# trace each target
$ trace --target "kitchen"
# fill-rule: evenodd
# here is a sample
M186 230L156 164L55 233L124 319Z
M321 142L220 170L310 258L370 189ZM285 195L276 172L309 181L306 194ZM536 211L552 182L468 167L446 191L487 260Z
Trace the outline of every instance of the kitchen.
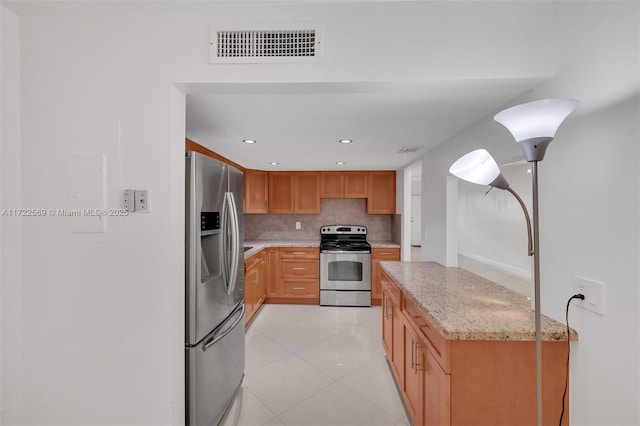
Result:
M610 2L457 2L450 4L426 2L393 2L318 4L241 7L220 5L202 14L186 7L176 11L119 5L109 12L85 5L83 9L30 8L28 2L2 3L2 105L21 105L21 109L2 108L2 207L62 208L67 197L65 172L69 153L100 152L108 157L106 203L118 207L120 191L127 188L149 189L151 213L109 220L107 233L70 234L54 219L12 221L2 218L2 413L8 424L58 423L173 424L183 423L183 340L184 296L174 285L184 277L181 248L183 244L184 150L186 97L195 91L224 94L226 83L323 83L340 88L339 82L361 82L351 91L362 91L374 83L408 84L417 80L461 87L460 103L473 104L471 80L498 81L524 84L530 92L517 92L473 117L458 116L461 126L445 134L426 133L425 138L398 140L401 146L448 141L413 157L422 161L422 198L423 258L447 264L446 169L462 154L484 144L504 162L522 154L489 116L504 105L549 97L576 97L584 103L577 114L562 127L542 167L543 245L543 312L560 321L576 275L584 274L608 284L607 312L602 316L575 310L572 324L580 333L580 342L572 352L571 417L574 424L638 424L638 244L637 65L637 4ZM323 20L323 59L320 64L211 66L206 58L209 26L215 20L235 21L252 19L274 21ZM358 170L396 170L399 177L397 215L405 211L404 166L386 161L346 160ZM308 168L302 143L292 143L302 168ZM264 169L228 154L223 144L215 150L249 168ZM255 156L277 162L262 151ZM421 117L422 108L414 108L413 117ZM392 42L402 36L402 48ZM308 92L309 84L297 87Z

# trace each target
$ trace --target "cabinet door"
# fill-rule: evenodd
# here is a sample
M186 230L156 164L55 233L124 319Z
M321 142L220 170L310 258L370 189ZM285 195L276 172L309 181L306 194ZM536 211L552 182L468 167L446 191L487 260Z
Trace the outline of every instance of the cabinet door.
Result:
M304 214L320 214L320 172L295 172L295 186L294 209L295 213Z
M382 301L382 342L388 361L393 362L393 309L390 297L386 292L383 292Z
M267 281L266 283L267 297L280 297L282 293L280 281L280 253L278 248L267 248Z
M423 373L424 377L423 396L422 404L423 412L423 420L425 426L446 426L450 425L450 376L446 374L440 366L430 350L421 345L419 352L420 363L424 365Z
M269 172L269 213L294 213L294 187L295 185L294 172Z
M257 275L258 269L255 265L251 264L246 270L245 275L245 324L247 324L251 319L254 313L256 306L256 286L258 277Z
M399 388L402 389L404 385L404 372L405 366L404 362L405 354L404 331L403 318L399 306L395 305L391 302L392 328L393 326L392 349L392 358L391 367L397 379Z
M395 171L370 171L368 177L368 184L369 190L367 202L367 214L396 214L396 209L395 207L396 195L395 191L396 187L396 180Z
M344 176L343 172L321 172L321 185L320 198L344 198Z
M269 181L268 172L255 170L245 170L244 179L244 213L248 214L257 213L268 213L268 195Z
M257 268L257 276L256 293L255 297L256 305L255 309L257 310L264 302L266 298L267 271L266 255L263 254L262 258Z
M412 420L412 424L418 425L422 425L422 411L421 409L423 401L422 384L422 366L420 366L419 347L420 341L416 334L408 324L404 325L404 342L405 346L404 355L404 383L403 390L406 407Z
M368 173L364 171L351 171L347 172L344 172L344 198L367 198L369 193L368 182Z
M400 249L396 248L372 248L372 269L371 273L372 285L372 294L371 296L373 305L378 305L382 297L381 278L380 261L400 261Z

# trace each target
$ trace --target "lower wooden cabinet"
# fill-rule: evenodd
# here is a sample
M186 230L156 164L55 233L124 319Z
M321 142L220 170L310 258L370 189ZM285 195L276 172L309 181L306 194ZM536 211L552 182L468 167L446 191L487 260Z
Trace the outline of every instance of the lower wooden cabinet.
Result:
M402 319L400 307L400 289L383 274L381 282L383 293L383 304L382 308L383 316L383 346L390 364L391 369L400 389L402 389L404 382L404 354L405 350L404 341L404 323Z
M414 424L423 424L422 419L422 403L423 391L422 387L424 382L422 368L420 360L418 356L418 348L421 343L421 341L410 325L404 325L403 329L404 339L404 384L402 388L403 398L405 402L405 406L411 418L414 420Z
M382 301L382 293L380 267L380 261L400 261L400 248L372 248L371 263L371 278L372 290L371 297L372 305L380 305Z
M422 417L424 425L450 425L450 375L446 374L440 366L431 352L421 345L418 349L418 356L419 362L423 367L422 400Z
M446 340L382 270L381 272L382 300L382 342L391 369L405 406L413 424L429 426L472 425L480 426L489 425L530 425L536 423L535 341L461 340ZM543 424L557 424L560 416L567 352L566 341L543 341ZM565 402L565 414L562 425L569 425L568 413L569 404L568 397Z
M266 272L267 268L266 261L266 254L263 250L245 260L245 324L248 324L257 312L260 307L264 302L266 298L266 291L267 277Z
M282 248L269 248L267 252L268 266L267 303L286 303L319 304L319 249L306 247L284 247Z

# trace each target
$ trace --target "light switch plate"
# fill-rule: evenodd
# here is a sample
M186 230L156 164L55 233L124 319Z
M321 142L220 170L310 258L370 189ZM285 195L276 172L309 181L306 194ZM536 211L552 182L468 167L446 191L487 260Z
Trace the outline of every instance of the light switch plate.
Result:
M586 309L601 315L605 315L605 284L596 281L581 277L576 277L575 281L577 293L582 294L586 297L583 301L579 301L578 305Z
M127 189L123 191L122 200L122 208L128 212L129 213L130 213L134 212L135 208L134 199L134 190L130 189Z
M295 222L296 230L300 230L301 228L301 222Z

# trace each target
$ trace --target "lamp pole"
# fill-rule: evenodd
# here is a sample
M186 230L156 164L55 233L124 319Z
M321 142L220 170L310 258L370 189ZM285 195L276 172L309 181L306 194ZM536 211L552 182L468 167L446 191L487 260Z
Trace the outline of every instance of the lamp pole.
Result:
M534 284L535 312L536 361L536 379L537 425L542 426L542 352L541 329L540 272L539 231L538 194L538 161L532 161L532 179L533 235Z

